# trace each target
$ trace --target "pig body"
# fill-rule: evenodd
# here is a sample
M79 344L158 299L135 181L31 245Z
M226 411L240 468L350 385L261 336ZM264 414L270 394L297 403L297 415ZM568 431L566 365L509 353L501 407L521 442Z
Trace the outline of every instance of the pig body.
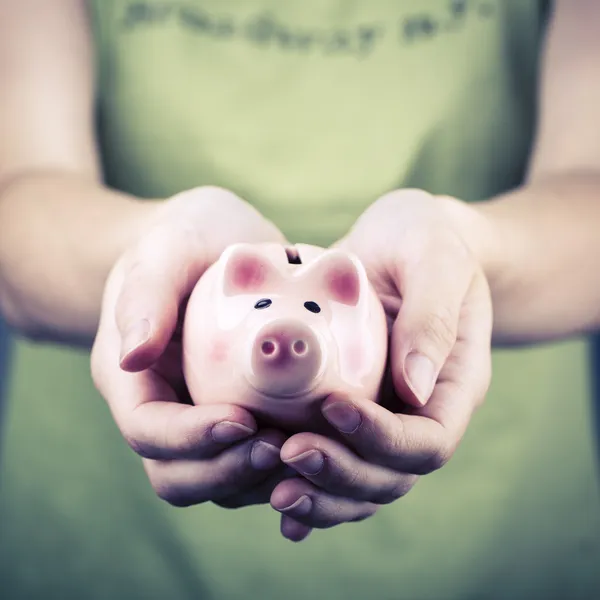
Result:
M292 430L318 429L320 400L334 392L376 400L387 356L387 327L383 308L367 279L363 266L355 257L340 250L327 250L307 245L298 245L291 249L275 244L237 244L228 248L217 262L207 270L192 292L186 311L183 332L183 359L185 378L194 403L230 403L242 406L266 422Z

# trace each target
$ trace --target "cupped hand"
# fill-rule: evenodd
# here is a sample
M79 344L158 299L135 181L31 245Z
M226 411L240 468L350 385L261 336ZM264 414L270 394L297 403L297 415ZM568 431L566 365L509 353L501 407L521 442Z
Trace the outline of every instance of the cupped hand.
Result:
M282 513L281 529L284 536L294 540L303 539L314 528L328 528L344 522L361 520L375 513L378 507L400 498L410 490L420 476L441 468L454 453L474 412L486 395L491 380L491 346L492 312L490 293L484 272L462 233L465 227L479 227L482 233L489 225L466 205L451 198L433 196L418 190L402 190L385 195L364 212L347 236L335 245L354 253L361 259L386 310L391 334L388 372L378 404L367 398L343 398L332 396L322 404L323 414L340 434L344 443L311 433L298 434L285 441L280 457L300 475L278 483L271 497L271 505Z
M229 244L241 242L266 242L285 243L284 236L252 207L232 193L218 188L204 187L182 193L158 205L144 235L115 265L106 284L99 328L92 352L92 373L95 385L106 400L118 427L133 450L141 456L152 486L158 495L173 505L184 506L210 501L230 508L268 501L273 488L285 475L285 469L279 453L286 436L275 430L259 431L255 420L249 412L237 406L211 403L211 398L203 399L203 405L193 405L186 388L181 366L181 324L187 298L200 277Z

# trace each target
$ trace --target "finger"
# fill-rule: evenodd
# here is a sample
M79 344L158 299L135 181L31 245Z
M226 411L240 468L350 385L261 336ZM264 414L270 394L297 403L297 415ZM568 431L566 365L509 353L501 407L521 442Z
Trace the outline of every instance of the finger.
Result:
M440 383L436 387L430 401L427 406L413 414L395 414L373 402L353 400L335 401L324 406L324 414L331 424L347 423L349 419L358 416L359 424L351 433L345 433L338 427L348 445L367 461L402 472L422 475L438 469L446 463L455 451L474 410L475 402L466 389L462 390L451 384Z
M284 443L281 453L282 461L321 489L333 495L379 504L386 504L392 502L405 495L416 484L417 476L400 472L375 464L368 463L342 444L325 437L309 433L302 433L293 436Z
M416 414L395 414L374 402L347 399L324 402L323 413L330 423L342 433L347 444L367 461L401 472L416 474L425 474L440 466L451 451L451 439L453 434L443 425L434 419ZM346 433L342 430L351 419L357 419L360 424L350 433ZM445 400L461 410L468 406L467 402L457 402L451 398ZM437 392L437 387L430 401L434 402Z
M430 241L423 243L423 247L416 250L414 259L400 262L392 267L392 277L403 300L393 326L390 351L394 385L400 397L410 404L421 407L429 400L439 373L456 341L461 310L465 296L473 278L475 263L468 250L461 240L451 232L440 230L437 234L429 236Z
M373 402L331 396L324 402L322 408L324 416L342 435L346 444L367 460L400 471L417 474L424 474L439 468L449 460L461 439L474 410L482 401L489 386L491 375L491 314L484 299L490 295L485 281L475 281L472 291L466 304L457 341L449 358L441 371L438 382L427 405L419 409L413 409L412 414L395 414Z
M235 509L251 505L269 503L273 491L280 482L292 477L297 477L297 473L286 466L276 468L274 472L255 486L237 493L233 495L218 499L213 502L219 506L229 509Z
M134 451L143 457L161 460L207 458L217 454L230 445L250 437L257 432L257 426L252 416L242 408L233 405L221 404L194 406L185 405L172 401L152 401L141 404L129 414L114 411L114 418L127 442ZM156 374L149 374L151 378L157 378Z
M175 392L159 374L150 369L140 373L128 373L120 369L116 361L110 359L110 351L114 346L110 334L100 333L92 353L92 375L95 385L106 400L117 425L129 445L140 455L147 458L165 460L208 457L214 455L230 445L257 433L257 424L252 415L241 407L227 404L212 404L192 406L178 402Z
M282 515L281 518L280 530L283 536L291 541L296 542L302 541L308 537L313 529L301 523L286 515Z
M274 491L271 500L272 507L283 514L308 527L323 529L332 527L342 523L359 521L373 515L378 508L375 504L357 501L352 499L337 497L320 490L309 482L301 478L287 480L279 484Z
M211 459L196 461L145 461L145 468L151 483L158 496L172 505L182 507L227 498L244 491L264 480L276 469L282 467L279 455L283 439L282 435L274 431L266 431L261 433L259 438L252 439L228 449Z

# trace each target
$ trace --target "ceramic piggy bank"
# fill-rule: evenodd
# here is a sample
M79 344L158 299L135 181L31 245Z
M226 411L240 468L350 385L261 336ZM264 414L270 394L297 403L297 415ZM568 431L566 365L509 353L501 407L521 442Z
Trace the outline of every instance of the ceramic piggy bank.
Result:
M340 250L303 245L288 248L275 244L237 244L229 247L205 273L193 290L187 307L183 331L184 373L192 399L196 404L221 402L241 405L263 421L292 430L309 429L320 416L319 401L334 391L376 400L387 356L387 324L381 303L368 282L365 270L357 258Z

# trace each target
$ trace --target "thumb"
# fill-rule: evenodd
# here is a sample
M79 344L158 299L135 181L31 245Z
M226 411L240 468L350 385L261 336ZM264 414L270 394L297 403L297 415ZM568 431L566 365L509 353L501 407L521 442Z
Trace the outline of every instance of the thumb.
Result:
M399 397L409 404L419 407L425 405L432 394L440 372L447 360L457 340L462 307L474 273L471 261L454 260L448 255L433 257L418 261L418 266L410 270L399 271L397 285L402 300L399 311L392 328L391 345L391 364L394 386Z
M161 356L175 331L183 304L207 267L218 259L222 251L232 242L272 242L285 243L285 238L273 223L267 220L254 208L229 191L212 187L199 187L176 195L162 205L151 229L144 236L122 264L119 279L121 283L120 290L114 304L116 321L121 338L121 367L129 372L146 369Z
M121 340L120 363L123 370L138 371L148 368L162 355L177 326L182 305L209 264L209 258L198 234L170 223L157 226L146 235L121 268L120 279L121 285L115 305L115 318Z

